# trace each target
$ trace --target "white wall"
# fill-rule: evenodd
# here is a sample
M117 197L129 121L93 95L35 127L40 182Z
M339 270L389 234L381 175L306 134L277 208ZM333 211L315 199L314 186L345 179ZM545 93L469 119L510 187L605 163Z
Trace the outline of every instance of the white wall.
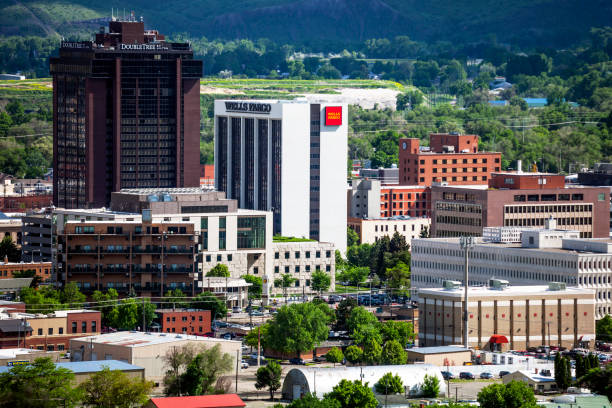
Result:
M282 134L281 189L281 234L284 236L309 237L310 205L310 105L305 103L287 103L282 105Z
M321 104L320 160L320 229L319 240L323 242L332 242L341 253L345 254L347 237L346 231L347 227L347 145L348 113L347 104L342 105L342 126L325 126L325 106L339 106L339 104Z

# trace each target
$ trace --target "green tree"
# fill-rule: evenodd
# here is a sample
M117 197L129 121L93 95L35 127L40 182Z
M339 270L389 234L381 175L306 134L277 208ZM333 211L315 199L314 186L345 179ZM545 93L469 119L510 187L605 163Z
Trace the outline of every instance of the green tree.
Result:
M493 384L483 388L478 394L477 399L481 407L486 408L536 408L538 405L532 389L525 382L512 381L507 384Z
M398 341L400 345L404 346L410 343L414 340L415 336L412 323L408 322L400 321L394 321L390 320L379 324L379 330L382 336L382 341L386 342L392 340Z
M267 346L265 343L265 339L268 338L268 331L269 327L268 322L264 324L256 327L249 331L244 340L245 344L251 347L257 348L258 344L265 348Z
M583 358L580 354L578 354L575 359L575 365L576 379L578 379L586 374L585 363L584 359Z
M219 344L213 347L199 352L191 362L187 366L186 370L181 376L181 387L184 393L191 395L201 395L216 392L214 386L221 375L232 370L232 357L227 353L223 353Z
M289 274L283 274L281 278L279 278L275 279L274 283L276 287L282 287L285 298L285 302L288 303L288 288L297 280L294 278Z
M439 378L434 375L425 375L423 383L421 387L422 396L426 398L437 398L439 394L440 390L440 383Z
M385 275L386 276L387 288L391 289L395 293L405 293L410 286L410 267L401 261L391 268L387 268Z
M344 354L346 358L351 364L355 364L361 362L363 356L363 352L362 349L357 346L353 345L347 347Z
M201 310L211 310L211 317L215 320L219 316L222 318L227 315L227 307L226 303L217 297L213 292L206 291L197 295L192 306L193 308Z
M334 364L334 368L336 363L340 363L344 360L344 356L341 350L342 349L336 348L338 347L334 347L325 355L326 361L330 362Z
M284 352L301 353L307 351L311 351L314 347L328 338L329 331L328 325L330 317L318 306L311 303L301 303L281 307L272 320L269 321L269 328L266 334L266 344L273 349Z
M358 302L355 298L347 297L339 302L335 312L336 314L336 318L335 329L340 331L344 330L348 330L347 322L352 310L358 306Z
M63 308L60 302L60 295L58 291L48 286L37 289L27 288L22 289L20 295L21 300L26 304L26 310L31 313L42 313L47 314Z
M173 307L187 307L188 305L185 294L183 293L181 289L175 288L177 289L167 291L163 298L164 302L172 303Z
M378 364L381 360L382 349L380 345L376 340L372 339L368 339L365 343L363 347L363 354L362 361L369 365L373 365Z
M407 355L402 345L398 341L394 340L389 340L383 345L381 356L381 360L383 364L393 365L397 365L406 364Z
M591 369L583 376L577 379L577 384L586 385L589 389L598 394L607 396L612 401L612 365L609 364L603 369L599 367Z
M320 400L313 394L309 393L296 400L292 401L289 405L276 404L273 408L340 408L340 403L333 399L326 399Z
M352 228L348 227L347 228L347 248L359 244L359 235Z
M331 392L325 395L325 399L332 399L339 402L341 408L374 408L378 407L378 402L375 397L373 392L368 385L368 383L363 384L357 380L351 382L343 378L338 385L334 386Z
M361 306L353 307L346 322L348 331L351 333L355 332L360 326L375 326L378 324L378 320L374 314Z
M4 261L4 258L7 257L9 262L21 262L21 253L16 244L12 240L11 236L5 236L0 243L0 261Z
M38 358L32 364L24 366L14 366L8 371L0 373L0 407L13 408L48 408L73 407L80 399L80 392L72 387L75 376L70 370L63 368L57 368L50 358Z
M569 386L571 382L571 367L568 359L560 356L560 353L556 353L554 364L555 377L555 381L558 388L562 390L566 390Z
M603 317L603 318L596 322L596 338L601 341L608 342L612 342L612 316L608 314Z
M217 265L213 267L210 271L207 272L206 277L230 277L230 273L228 268L226 265L222 264L217 264Z
M311 282L311 289L320 293L328 290L331 284L331 276L326 273L322 271L316 271L312 273Z
M101 312L102 318L102 324L105 326L111 326L109 322L109 317L108 315L113 308L115 302L118 298L118 292L113 288L109 288L106 293L97 290L93 292L92 297L92 301L95 303L93 307Z
M111 370L105 366L102 371L97 372L79 386L80 390L84 396L82 402L85 406L100 407L111 407L124 408L139 407L146 403L149 398L149 394L154 386L153 382L141 379L128 377L126 374L119 370Z
M375 385L375 389L376 393L384 395L396 394L403 393L404 391L403 381L401 379L398 375L393 375L390 371L389 373L384 374Z
M267 365L259 368L256 373L256 381L255 386L257 390L267 388L270 394L270 398L273 402L274 398L274 393L281 387L281 383L282 369L279 363L273 360L269 361Z
M148 300L144 301L131 298L127 298L120 301L108 314L108 320L111 327L128 330L133 330L139 328L143 331L143 315L147 328L156 317L155 311L156 307Z
M80 292L79 288L75 282L70 282L66 284L61 292L60 301L68 307L77 308L81 307L86 300L86 296Z
M262 278L257 276L251 275L242 275L241 277L248 283L252 284L251 285L248 290L249 292L249 298L253 298L257 299L261 298L262 292L263 282Z
M12 122L16 125L20 125L29 121L29 119L22 104L18 100L13 100L6 105L5 109L7 113L11 116Z

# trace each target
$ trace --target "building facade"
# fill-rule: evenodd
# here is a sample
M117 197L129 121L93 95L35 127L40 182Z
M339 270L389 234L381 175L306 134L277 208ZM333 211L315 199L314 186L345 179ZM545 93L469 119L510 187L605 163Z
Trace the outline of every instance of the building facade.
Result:
M545 345L570 348L581 347L593 348L595 343L595 302L593 290L552 284L548 286L477 287L468 288L469 301L468 306L468 339L470 348L487 349L493 351L520 350ZM452 288L420 289L418 293L421 313L419 324L419 345L424 346L439 346L463 343L463 311L464 287L457 286Z
M240 208L272 211L274 215L273 234L308 238L333 243L344 253L346 245L346 178L348 113L347 105L288 101L252 101L216 100L215 105L215 181L217 190L226 192L228 198L237 200Z
M164 333L174 333L196 335L204 335L211 332L211 310L180 309L156 309L157 320L161 326L160 331Z
M18 248L21 248L22 242L22 222L20 219L4 218L0 218L0 240L6 237L10 237L12 241L16 244Z
M50 215L40 214L33 214L22 217L22 229L21 233L22 239L22 260L28 262L53 262L52 218Z
M285 293L289 295L305 295L312 294L313 290L311 289L313 272L320 271L327 273L330 277L331 283L329 291L335 291L335 248L334 244L330 243L311 241L303 241L299 242L274 242L272 247L273 257L273 275L264 280L264 285L270 286L270 291L272 295L279 295ZM281 278L285 274L290 274L295 280L291 287L285 289L276 283L277 279Z
M420 238L422 234L429 234L431 219L424 217L411 217L398 216L387 218L348 218L348 227L352 229L359 235L360 243L364 243L373 244L379 239L385 236L392 237L397 232L404 237L409 244L412 239Z
M432 186L432 236L436 237L470 235L481 236L484 227L542 227L551 216L556 220L557 228L579 231L582 238L601 238L609 236L610 211L610 188L600 187L564 186L563 176L540 173L498 173L492 175L490 188L478 188L454 186Z
M612 313L612 243L607 239L595 239L563 238L569 232L562 230L544 230L527 230L521 234L522 243L498 243L482 242L480 238L473 249L469 251L469 286L486 286L490 278L494 277L506 280L512 285L545 285L553 281L580 288L593 290L595 294L595 318L600 319L606 314ZM412 286L419 288L440 287L444 280L464 281L464 251L460 248L459 238L433 238L412 240L411 272Z
M193 295L195 291L194 281L197 271L195 264L198 238L194 231L194 224L187 222L156 222L146 221L112 222L103 221L87 222L69 222L65 224L63 233L59 236L60 244L58 260L60 272L60 279L62 283L75 282L84 293L90 294L96 290L105 291L112 287L122 296L126 296L133 291L140 296L162 296L169 290L180 289L185 293Z
M399 140L399 185L423 185L430 186L436 183L445 183L451 185L487 185L491 173L501 171L501 153L495 152L478 152L478 136L474 135L444 134L430 134L430 147L421 147L419 139L411 138L404 138Z
M379 180L371 180L353 180L351 188L348 192L349 207L348 205L349 217L358 218L376 218L380 217L384 218L397 216L420 217L431 215L431 191L430 187L416 185L412 186L398 185L382 185Z
M43 282L52 278L52 262L10 262L5 258L3 262L0 262L0 279L9 279L18 277L22 277L23 273L26 272L32 273L30 277L38 276Z
M61 42L59 56L50 58L50 72L53 78L54 152L53 202L57 206L67 208L83 208L107 205L110 200L110 192L124 188L199 186L199 130L200 126L199 81L202 74L202 62L194 59L190 44L166 42L164 36L154 30L145 30L144 23L133 18L123 21L112 19L107 30L103 29L95 35L95 41Z

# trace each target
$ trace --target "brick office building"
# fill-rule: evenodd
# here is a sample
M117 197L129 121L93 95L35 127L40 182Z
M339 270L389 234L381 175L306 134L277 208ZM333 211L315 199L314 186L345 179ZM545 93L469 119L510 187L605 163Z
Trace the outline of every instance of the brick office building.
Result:
M65 283L75 282L85 294L98 290L116 289L121 296L126 296L132 290L140 296L161 296L169 290L179 288L185 293L195 293L194 274L198 269L194 268L197 249L197 238L194 232L194 224L187 222L162 222L156 223L136 221L118 223L110 221L98 221L96 222L68 222L59 238L62 245L59 251L60 280Z
M161 326L161 332L168 333L178 333L196 335L204 335L211 332L211 310L181 309L158 309L155 313L157 314L159 323Z
M199 186L199 149L200 109L199 80L202 74L202 62L193 58L193 52L189 44L165 42L165 36L154 30L145 30L143 21L137 21L132 17L124 21L110 20L108 29L95 34L95 41L61 42L59 56L50 58L50 72L53 78L54 152L53 204L65 208L82 208L107 205L110 200L110 192L126 188Z
M378 180L362 179L364 180L354 180L351 188L348 192L348 216L354 218L383 218L397 216L406 216L415 217L430 216L430 188L426 186L413 185L415 186L384 185Z
M495 152L478 152L478 136L474 135L442 134L430 134L430 147L421 147L419 139L411 138L404 138L399 140L399 185L423 185L430 186L435 183L446 183L450 185L487 185L491 172L499 172L501 168L501 153Z
M488 189L456 186L432 186L432 223L431 232L433 237L457 236L466 235L481 236L484 227L543 227L546 220L552 217L559 229L579 231L582 238L603 238L609 235L610 211L609 188L601 187L565 186L563 176L545 173L534 173L509 172L492 174Z
M14 278L16 273L22 273L28 271L33 271L34 275L40 277L44 282L52 277L52 262L8 262L6 257L3 262L0 262L0 279L9 279Z
M469 296L468 315L469 346L495 351L522 350L543 345L560 346L569 348L580 347L593 347L595 336L595 303L594 290L571 287L566 288L564 284L552 283L548 286L525 286L507 287L505 281L491 280L501 284L489 287L473 287L468 289ZM463 311L464 287L456 285L445 288L420 289L418 294L420 314L419 327L419 346L439 346L463 343Z

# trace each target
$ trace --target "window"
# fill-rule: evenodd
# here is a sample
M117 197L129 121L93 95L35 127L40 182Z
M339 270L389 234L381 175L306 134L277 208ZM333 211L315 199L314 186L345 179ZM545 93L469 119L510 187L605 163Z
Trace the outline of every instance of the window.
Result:
M203 320L203 316L200 315L199 317L199 321L202 322ZM200 329L201 331L201 328Z
M231 262L233 258L232 254L228 254L227 257L227 261L230 262Z
M206 255L205 260L206 258L206 262L211 262L211 255Z
M63 334L63 327L59 327L61 328L58 328L58 334Z
M299 259L300 257L300 252L298 251L296 251L294 255L295 257L295 259Z
M87 324L86 322L82 322L81 325L81 329L82 331L80 332L84 333L87 333Z
M53 335L53 328L48 328L48 335Z
M274 273L279 273L279 266L275 266L274 269Z
M539 197L536 193L536 195L528 195L528 198L527 196L528 201L539 201Z
M279 252L275 252L275 259L279 259Z
M598 196L598 201L605 201L605 193L599 193Z
M285 266L285 273L289 273L290 271L290 267L289 266Z
M254 267L253 270L253 274L258 274L258 267Z
M300 266L295 266L295 273L299 273L300 271Z
M76 322L72 322L71 327L72 325L72 333L77 333L77 324Z
M326 251L326 257L329 258L331 257L331 251L327 250L329 251Z
M284 254L284 258L287 259L289 259L290 255L290 252L286 251Z
M310 258L310 251L306 251L305 254L305 258L308 258L306 259Z
M43 329L41 328L38 329L38 334L39 336L43 334Z
M219 254L217 256L217 262L221 262L222 260L222 256L223 255Z
M331 271L331 265L326 265L326 271L329 272Z
M321 256L321 252L320 251L316 251L316 258L320 258Z
M91 331L93 332L97 332L97 322L95 321L91 321Z

